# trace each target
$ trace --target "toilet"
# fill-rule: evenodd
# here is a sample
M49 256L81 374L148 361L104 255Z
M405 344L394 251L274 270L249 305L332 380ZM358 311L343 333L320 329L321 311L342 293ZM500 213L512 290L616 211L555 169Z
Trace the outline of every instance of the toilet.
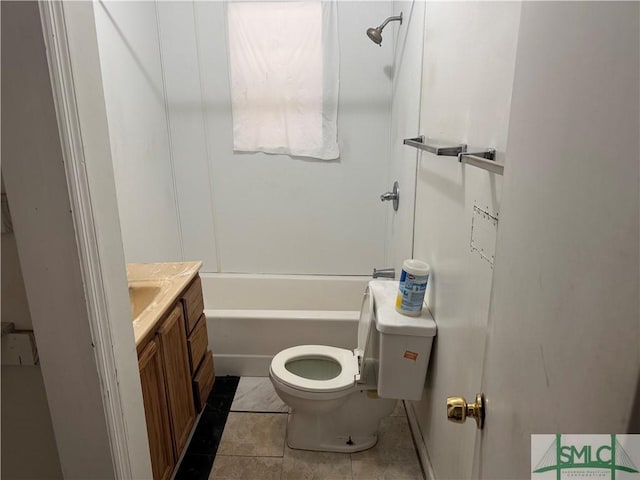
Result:
M287 426L287 443L290 448L308 450L350 453L367 449L376 444L380 420L392 413L398 400L420 400L423 389L432 343L436 333L436 324L426 308L418 318L402 315L394 309L398 285L395 281L372 280L364 293L358 328L357 344L353 350L321 345L304 345L288 348L275 355L270 365L269 376L279 397L290 407Z

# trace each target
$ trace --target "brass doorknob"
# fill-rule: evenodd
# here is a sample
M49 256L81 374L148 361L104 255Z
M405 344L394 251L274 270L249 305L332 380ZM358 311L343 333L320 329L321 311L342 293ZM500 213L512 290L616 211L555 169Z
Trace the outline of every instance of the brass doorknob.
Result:
M478 428L482 429L484 425L485 415L485 401L483 393L477 393L475 403L467 403L463 397L447 397L447 414L448 420L457 423L465 423L467 417L473 417L475 420Z

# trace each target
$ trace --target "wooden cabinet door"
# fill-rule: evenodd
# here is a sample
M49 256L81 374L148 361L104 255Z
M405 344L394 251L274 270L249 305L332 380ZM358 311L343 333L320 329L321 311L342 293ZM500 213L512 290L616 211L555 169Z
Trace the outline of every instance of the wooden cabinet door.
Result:
M162 360L156 341L152 340L141 353L139 359L139 367L150 450L152 470L154 480L164 480L169 479L173 470L175 460L172 440L170 423L165 391L165 385Z
M185 445L192 427L196 418L189 365L185 324L183 318L182 309L179 304L164 321L158 332L164 369L169 410L174 441L174 452L177 459Z

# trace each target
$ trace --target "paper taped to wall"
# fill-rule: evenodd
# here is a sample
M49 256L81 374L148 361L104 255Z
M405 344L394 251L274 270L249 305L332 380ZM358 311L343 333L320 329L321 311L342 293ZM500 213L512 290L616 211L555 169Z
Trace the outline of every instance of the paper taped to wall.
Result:
M337 111L339 72L339 59L336 2L309 2L247 2L229 3L227 8L228 40L233 121L234 151L252 151L310 157L327 160L339 157L337 138Z

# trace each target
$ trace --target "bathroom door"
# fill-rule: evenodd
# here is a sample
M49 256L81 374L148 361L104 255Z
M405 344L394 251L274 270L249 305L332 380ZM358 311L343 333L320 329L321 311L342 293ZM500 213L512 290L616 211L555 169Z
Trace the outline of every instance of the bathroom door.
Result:
M522 6L503 190L482 385L486 398L486 423L483 431L477 431L473 477L480 478L537 478L530 465L539 463L539 455L531 459L530 440L531 433L622 433L638 430L631 415L639 372L639 198L638 100L639 96L639 8L637 3L529 3Z
M387 183L389 192L395 180L399 182L400 190L400 199L398 211L394 211L390 202L385 202L384 207L387 211L387 219L385 267L394 267L398 276L404 259L412 258L413 229L417 150L403 145L402 140L408 136L417 135L419 131L421 74L422 70L423 40L425 2L415 1L393 2L393 15L403 14L403 22L400 29L396 21L388 26L394 28L394 62L391 70L393 77L393 86L389 172Z

